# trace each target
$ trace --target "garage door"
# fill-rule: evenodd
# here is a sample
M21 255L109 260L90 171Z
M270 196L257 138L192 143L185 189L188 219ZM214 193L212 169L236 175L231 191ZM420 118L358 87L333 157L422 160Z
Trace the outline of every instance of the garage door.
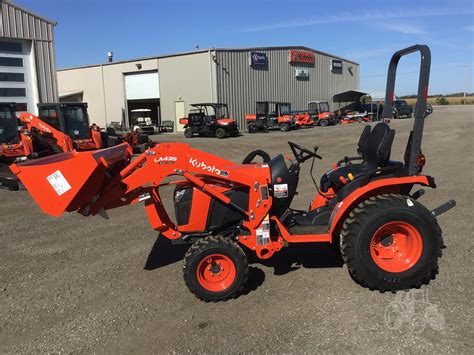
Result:
M159 82L158 71L153 72L141 73L126 74L125 79L126 92L126 96L127 100L154 99L160 98L159 87Z
M19 111L25 111L36 112L36 99L37 93L34 92L32 83L34 76L30 52L31 52L31 43L26 41L12 41L4 39L0 39L0 102L17 102Z

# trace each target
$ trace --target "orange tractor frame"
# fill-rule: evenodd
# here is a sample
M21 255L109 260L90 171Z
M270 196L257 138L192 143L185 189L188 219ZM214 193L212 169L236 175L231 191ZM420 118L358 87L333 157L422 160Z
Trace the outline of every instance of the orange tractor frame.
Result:
M390 160L390 150L395 132L385 123L365 128L358 145L360 156L343 159L324 175L307 211L291 209L290 205L297 189L301 164L308 160L321 159L316 148L307 149L289 141L294 156L288 164L280 153L271 160L268 154L260 150L252 151L241 165L180 143L158 143L132 161L132 152L127 144L92 152L70 152L12 166L12 170L19 178L45 213L55 216L76 211L85 216L100 215L107 218L107 210L143 201L152 228L174 243L189 243L190 247L184 259L183 277L190 291L204 301L221 301L237 296L246 283L248 274L247 253L254 253L259 259L268 259L290 243L331 243L340 245L342 256L353 279L363 286L381 291L393 291L415 287L430 281L436 273L443 243L436 216L455 206L452 200L430 212L417 200L425 190L411 191L415 185L436 187L433 177L420 174L425 162L421 147L431 55L427 46L417 45L395 53L390 63L387 86L386 111L391 114L396 67L401 56L417 51L421 51L422 61L415 123L408 144L404 163ZM175 185L174 200L176 221L172 221L165 209L159 192L161 187ZM261 164L252 162L258 155L264 160Z

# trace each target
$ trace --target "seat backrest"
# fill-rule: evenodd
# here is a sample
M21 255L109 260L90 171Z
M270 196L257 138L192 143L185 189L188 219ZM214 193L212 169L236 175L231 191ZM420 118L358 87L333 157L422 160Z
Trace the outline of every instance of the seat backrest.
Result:
M395 131L391 129L385 122L381 122L377 124L370 130L370 126L366 126L359 141L359 146L358 150L363 158L364 162L381 167L386 166L390 158L391 147L394 139Z

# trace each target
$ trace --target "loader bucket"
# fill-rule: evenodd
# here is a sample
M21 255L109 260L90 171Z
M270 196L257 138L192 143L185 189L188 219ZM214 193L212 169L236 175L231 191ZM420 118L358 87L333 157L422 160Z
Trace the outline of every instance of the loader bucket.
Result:
M71 212L77 210L82 206L93 201L95 197L102 189L106 176L107 169L111 170L132 156L131 148L127 142L107 149L85 152L71 151L18 164L11 164L10 169L20 180L36 202L45 213L53 216L58 217L65 211Z

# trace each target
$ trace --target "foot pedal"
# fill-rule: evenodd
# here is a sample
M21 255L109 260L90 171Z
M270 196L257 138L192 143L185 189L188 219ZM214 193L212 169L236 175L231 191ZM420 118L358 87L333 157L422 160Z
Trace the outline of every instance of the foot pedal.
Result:
M416 200L425 194L425 190L424 189L420 189L418 190L411 195L412 198Z

